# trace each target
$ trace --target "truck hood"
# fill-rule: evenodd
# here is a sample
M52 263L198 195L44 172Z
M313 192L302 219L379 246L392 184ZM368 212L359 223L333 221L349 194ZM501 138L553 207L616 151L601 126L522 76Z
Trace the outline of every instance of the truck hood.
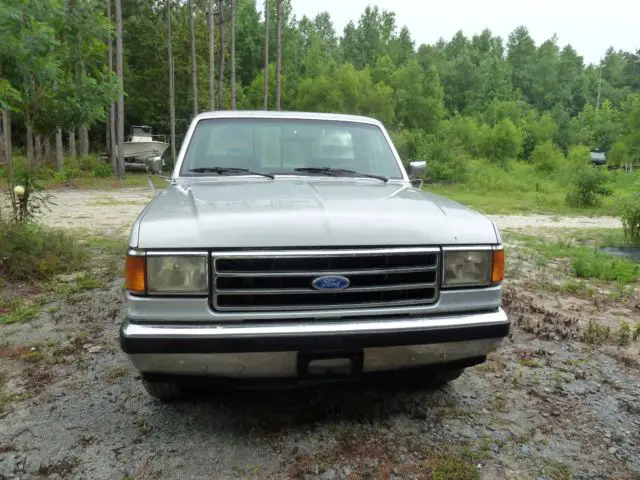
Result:
M400 183L383 183L376 180L309 177L271 180L258 178L249 180L245 177L181 182L170 186L158 194L139 215L131 234L129 245L151 249L190 248L222 248L370 246L496 244L497 235L492 221L485 216L454 202Z

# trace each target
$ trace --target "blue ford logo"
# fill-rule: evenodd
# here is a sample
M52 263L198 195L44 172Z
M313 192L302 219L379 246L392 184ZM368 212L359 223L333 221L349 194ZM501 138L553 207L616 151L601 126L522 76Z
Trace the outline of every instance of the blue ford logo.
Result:
M312 285L315 289L320 290L341 290L345 289L350 286L350 281L348 278L341 276L323 276L315 278L312 282Z

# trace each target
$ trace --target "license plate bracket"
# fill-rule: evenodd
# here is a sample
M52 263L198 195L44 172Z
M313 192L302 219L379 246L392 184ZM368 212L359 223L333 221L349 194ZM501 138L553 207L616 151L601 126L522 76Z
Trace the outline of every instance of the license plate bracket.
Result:
M297 361L297 370L300 380L329 379L342 379L357 378L362 375L364 358L363 350L351 351L312 351L298 352Z

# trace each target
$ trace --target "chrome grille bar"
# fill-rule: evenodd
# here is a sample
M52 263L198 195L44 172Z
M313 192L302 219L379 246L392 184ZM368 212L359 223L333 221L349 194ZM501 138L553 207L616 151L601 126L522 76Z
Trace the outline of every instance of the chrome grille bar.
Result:
M254 312L261 311L322 310L340 308L357 308L432 304L438 299L440 248L408 248L264 251L212 252L212 307L217 311ZM318 290L312 286L313 280L322 276L340 276L349 278L350 286L340 290Z

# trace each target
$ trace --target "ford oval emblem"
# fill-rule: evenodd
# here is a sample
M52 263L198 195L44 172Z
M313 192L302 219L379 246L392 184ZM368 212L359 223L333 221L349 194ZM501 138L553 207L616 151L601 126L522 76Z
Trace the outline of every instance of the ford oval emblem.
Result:
M323 276L315 278L312 282L312 286L316 289L319 290L342 290L348 288L350 284L350 280L348 278L341 276Z

